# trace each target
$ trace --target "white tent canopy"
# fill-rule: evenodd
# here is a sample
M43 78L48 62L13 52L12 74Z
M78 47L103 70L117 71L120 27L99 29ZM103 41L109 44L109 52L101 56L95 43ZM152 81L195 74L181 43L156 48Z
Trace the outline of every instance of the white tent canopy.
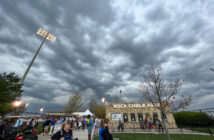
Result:
M79 115L82 116L88 116L89 115L94 116L94 115L88 108L86 111Z

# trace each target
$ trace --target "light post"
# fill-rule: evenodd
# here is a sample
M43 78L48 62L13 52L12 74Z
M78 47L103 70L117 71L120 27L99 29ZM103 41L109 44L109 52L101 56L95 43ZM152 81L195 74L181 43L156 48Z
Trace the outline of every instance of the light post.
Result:
M13 106L15 110L14 109L14 114L16 114L20 111L17 109L21 106L22 106L23 103L22 100L18 99L19 100L15 100L12 104L12 106Z
M43 110L44 112L44 107L40 108L40 115L42 119Z
M37 56L39 52L42 47L42 46L46 39L52 41L53 43L56 39L56 37L50 33L41 28L39 28L37 32L37 34L43 37L43 40L35 54L30 63L23 76L20 82L20 85L22 85L29 71ZM28 104L26 107L27 109Z
M105 99L104 96L101 100L102 103L105 103Z
M45 110L42 108L40 108L40 112L43 112Z
M106 100L107 99L103 97L101 100L102 103L106 106L106 104L109 102Z
M25 108L27 108L29 104L28 102L25 106Z
M17 108L21 106L23 102L21 101L23 100L17 100L13 102L13 106Z
M42 47L42 46L46 39L52 41L53 43L56 39L56 37L50 33L41 28L39 30L38 28L37 34L43 37L44 37L42 43L41 42L40 46L36 52L30 63L23 76L20 82L20 84L24 84L23 83L31 67L35 60L35 59L37 56L39 52Z

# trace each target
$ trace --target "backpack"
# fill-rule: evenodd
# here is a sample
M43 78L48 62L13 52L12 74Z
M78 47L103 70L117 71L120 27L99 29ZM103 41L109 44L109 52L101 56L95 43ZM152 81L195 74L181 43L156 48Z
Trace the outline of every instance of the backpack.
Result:
M107 127L106 128L106 129L102 131L101 135L103 136L104 140L113 140L113 138L109 131Z
M65 136L62 129L61 131L60 129L61 133L61 137L64 137ZM71 140L72 138L72 131L68 131L71 132Z

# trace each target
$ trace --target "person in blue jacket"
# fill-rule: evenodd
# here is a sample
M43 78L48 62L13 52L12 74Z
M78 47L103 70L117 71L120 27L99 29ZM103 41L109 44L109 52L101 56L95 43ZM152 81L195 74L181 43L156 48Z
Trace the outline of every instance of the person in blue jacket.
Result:
M99 134L100 140L113 140L112 136L109 131L109 127L108 129L110 122L109 124L109 120L107 119L105 119L101 121L101 128L99 130Z
M104 140L103 135L102 137L102 133L105 129L104 123L104 119L102 119L101 122L101 128L99 130L99 136L100 140Z

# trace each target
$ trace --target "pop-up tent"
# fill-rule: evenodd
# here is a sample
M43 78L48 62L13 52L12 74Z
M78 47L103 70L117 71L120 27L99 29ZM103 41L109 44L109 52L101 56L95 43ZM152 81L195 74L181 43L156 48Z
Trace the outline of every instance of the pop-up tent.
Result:
M89 116L94 116L94 114L88 109L79 116L86 116L91 115Z

